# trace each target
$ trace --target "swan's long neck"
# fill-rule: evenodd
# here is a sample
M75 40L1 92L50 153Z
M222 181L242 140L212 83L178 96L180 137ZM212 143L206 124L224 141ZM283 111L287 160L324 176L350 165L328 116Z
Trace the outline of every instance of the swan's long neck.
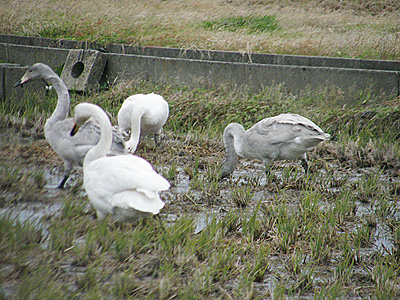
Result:
M234 170L238 161L238 154L240 155L242 151L242 147L245 130L241 125L236 123L232 123L227 126L224 132L223 139L226 151L226 158L223 164L222 173L222 177L230 175Z
M141 123L144 112L141 110L133 110L131 116L131 135L129 141L126 143L133 153L135 151L139 142L141 127Z
M92 111L91 114L98 122L100 129L100 137L99 141L96 146L89 150L86 155L84 161L83 166L87 165L95 160L106 156L109 151L111 147L112 141L112 130L111 123L108 117L104 111L100 111L96 109L96 110Z
M55 122L63 120L66 118L69 112L70 104L70 97L68 89L64 83L59 76L54 73L54 74L45 78L46 82L53 86L57 93L58 99L56 107L50 118L47 120L46 125L51 127Z

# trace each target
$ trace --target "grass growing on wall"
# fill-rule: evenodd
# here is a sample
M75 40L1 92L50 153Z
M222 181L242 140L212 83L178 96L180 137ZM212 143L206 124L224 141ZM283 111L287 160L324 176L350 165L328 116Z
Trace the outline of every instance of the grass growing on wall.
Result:
M263 53L271 53L398 60L400 44L398 35L399 21L399 3L390 0L382 1L319 1L315 0L297 1L216 1L212 0L190 1L130 1L124 0L111 4L100 0L89 3L69 0L55 6L46 0L39 3L31 2L22 4L17 1L0 1L0 33L53 38L65 38L83 41L94 41L100 44L119 43L144 46L160 46L190 49L203 49Z

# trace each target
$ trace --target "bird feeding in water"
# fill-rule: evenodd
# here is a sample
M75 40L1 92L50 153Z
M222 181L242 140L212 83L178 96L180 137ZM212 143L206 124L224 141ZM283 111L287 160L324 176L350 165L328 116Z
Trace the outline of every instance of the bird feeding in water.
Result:
M314 149L319 143L330 139L330 135L324 132L318 126L308 119L297 114L280 114L280 115L263 119L246 131L242 125L235 123L231 123L224 129L223 140L226 151L226 158L222 166L221 179L232 174L238 161L238 156L247 159L254 159L261 160L266 168L267 175L272 162L279 160L293 160L300 159L305 172L308 172L308 165L306 153Z

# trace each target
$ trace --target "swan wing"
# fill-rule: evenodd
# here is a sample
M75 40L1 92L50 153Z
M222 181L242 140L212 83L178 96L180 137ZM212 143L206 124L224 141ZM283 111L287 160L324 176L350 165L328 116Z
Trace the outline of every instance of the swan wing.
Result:
M123 137L123 133L120 131L118 127L114 126L112 129L112 143L111 148L108 155L116 155L127 154L126 145Z
M81 165L86 154L92 147L98 143L100 135L95 132L90 124L84 124L75 136L71 137L70 133L73 127L73 119L66 119L55 123L49 128L45 127L45 131L44 131L46 139L54 151L63 159Z
M315 136L322 135L325 139L329 139L329 134L325 134L317 125L308 119L299 115L295 114L282 114L277 116L263 119L254 125L254 126L250 129L260 135L270 136L283 135L285 136L284 139L301 135L311 135Z
M94 145L98 142L100 137L100 133L98 129L92 123L87 123L83 124L75 136L71 137L70 133L74 125L72 118L69 118L64 120L57 122L45 131L46 139L49 140L56 140L68 142L70 146L89 145Z
M268 133L275 124L284 124L291 125L294 131L299 131L302 126L310 130L315 131L321 134L325 133L314 123L308 119L304 117L297 114L280 114L280 115L264 119L257 123L257 130L261 133L264 131Z
M138 212L157 214L163 207L164 203L159 196L158 192L169 188L169 182L155 171L149 163L140 157L134 157L130 155L105 157L96 160L84 166L84 186L90 200L96 210L104 211L105 213L113 211L117 218L123 220L134 219L138 216Z
M89 121L82 125L74 136L71 136L70 133L74 124L72 117L64 120L56 122L49 128L45 128L45 136L47 140L56 153L62 157L69 156L80 157L79 160L81 160L91 148L97 144L100 138L100 129L96 123ZM113 128L113 142L111 147L110 154L126 154L125 143L118 129ZM76 153L72 155L75 151Z
M121 155L123 156L104 157L93 161L89 166L85 166L84 174L85 178L85 186L107 188L113 195L124 191L137 189L142 192L147 191L150 193L154 191L160 191L168 189L170 185L167 180L156 172L149 163L140 157L129 155Z
M154 193L151 195L142 193L141 191L133 190L128 190L114 195L111 200L112 207L117 207L126 210L132 209L137 211L155 214L158 214L165 204L159 197L158 193Z
M108 155L118 155L127 153L123 136L118 127L114 126L112 129L112 143L111 148ZM91 118L82 125L78 132L81 131L82 135L86 135L85 136L92 145L89 135L95 140L96 145L100 137L100 128L98 124L95 119Z
M316 145L322 141L329 140L330 136L329 134L323 132L319 127L309 120L299 115L293 114L282 114L277 116L264 119L255 124L255 125L246 132L246 136L249 143L253 145L262 143L264 147L270 147L276 145L286 145L289 143L293 143L307 149Z

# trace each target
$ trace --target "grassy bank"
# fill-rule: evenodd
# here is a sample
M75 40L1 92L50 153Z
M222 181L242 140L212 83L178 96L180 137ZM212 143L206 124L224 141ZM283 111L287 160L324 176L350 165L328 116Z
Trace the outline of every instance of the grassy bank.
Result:
M0 2L0 33L94 41L101 43L121 43L145 46L162 46L195 49L229 50L234 51L310 55L317 55L379 59L399 59L400 47L399 35L400 21L400 3L392 0L343 1L339 0L321 1L314 0L292 1L276 1L272 0L254 1L215 1L211 0L193 1L126 1L110 2L99 0L89 3L82 1L64 1L55 7L52 1L24 2L10 0Z

